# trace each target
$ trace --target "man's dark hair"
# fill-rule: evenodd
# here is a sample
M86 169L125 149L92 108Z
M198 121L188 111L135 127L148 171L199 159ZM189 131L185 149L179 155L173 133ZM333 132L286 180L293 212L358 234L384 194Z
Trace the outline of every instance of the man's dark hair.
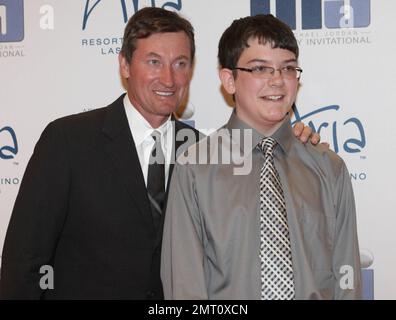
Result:
M244 49L249 48L248 41L251 39L258 39L260 44L264 44L268 43L272 45L272 48L279 48L288 50L294 53L297 60L299 53L298 45L294 35L290 27L270 14L265 15L259 14L260 15L251 16L232 21L233 22L224 32L219 42L218 51L218 56L220 67L223 68L234 69L237 65L239 59Z
M161 8L151 7L146 7L136 12L129 20L125 28L121 53L125 58L128 63L130 63L133 53L136 49L137 40L146 38L156 33L179 32L185 32L189 39L190 44L191 60L194 60L195 51L194 30L190 22L180 16L176 13Z

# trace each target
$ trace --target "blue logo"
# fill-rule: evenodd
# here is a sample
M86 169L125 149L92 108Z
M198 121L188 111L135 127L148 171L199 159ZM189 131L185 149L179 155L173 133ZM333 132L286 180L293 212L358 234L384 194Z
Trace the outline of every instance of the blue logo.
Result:
M14 131L11 127L6 126L0 129L0 136L3 136L3 132L6 132L10 136L12 141L11 145L8 144L3 146L0 145L0 159L5 159L5 160L9 159L13 159L18 152L18 145L16 135Z
M363 299L366 300L373 300L374 298L374 271L372 267L372 265L374 261L374 257L372 253L368 250L363 248L360 252L360 258L362 270L362 283Z
M324 23L327 28L362 28L370 26L370 0L301 0L301 25L303 30L312 29L322 29ZM276 0L276 16L281 20L289 25L292 29L296 29L297 10L296 9L296 0ZM251 15L271 13L270 0L251 0ZM322 17L322 5L324 2L323 15Z
M361 152L366 145L366 140L364 128L361 122L357 117L353 117L342 122L341 126L336 120L331 123L327 122L322 122L315 125L313 120L308 119L316 115L326 113L332 111L336 112L340 110L340 106L336 105L331 105L329 106L321 107L302 116L295 105L293 109L295 117L295 121L293 123L301 121L305 122L309 120L308 124L314 132L321 134L321 131L326 128L331 130L332 134L332 143L334 151L338 153L340 149L340 142L339 131L345 126L353 126L356 130L357 134L356 136L347 138L342 145L343 150L348 153L357 153Z
M362 284L363 300L374 300L374 270L372 269L362 269Z
M139 10L142 6L139 0L120 0L123 19L125 24L128 20L128 12L133 10L132 14ZM85 8L84 12L82 30L85 30L86 28L89 17L93 11L99 4L103 0L86 0ZM180 11L182 7L182 0L178 0L176 1L168 1L163 4L160 8L167 8L175 10ZM151 0L151 7L156 7L156 0Z
M0 42L18 42L23 40L24 36L24 19L23 0L0 0Z

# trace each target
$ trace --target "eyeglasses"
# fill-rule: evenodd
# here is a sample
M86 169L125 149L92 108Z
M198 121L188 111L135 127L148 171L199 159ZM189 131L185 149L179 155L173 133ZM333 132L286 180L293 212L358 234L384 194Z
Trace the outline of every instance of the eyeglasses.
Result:
M299 79L303 70L302 69L298 67L288 66L283 67L279 69L276 69L272 67L264 66L256 66L252 68L248 68L236 67L231 70L238 70L248 72L250 73L258 78L266 79L270 79L274 76L275 72L275 71L279 71L281 76L285 79Z

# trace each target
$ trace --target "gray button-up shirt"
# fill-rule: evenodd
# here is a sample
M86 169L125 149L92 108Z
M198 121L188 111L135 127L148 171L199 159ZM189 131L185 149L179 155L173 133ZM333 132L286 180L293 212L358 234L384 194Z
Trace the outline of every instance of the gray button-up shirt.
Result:
M163 235L161 274L166 299L260 299L260 202L259 189L260 171L264 161L263 155L255 146L265 137L241 121L234 112L226 126L189 149L188 154L179 158L174 170L170 188ZM289 117L272 136L278 143L274 153L274 159L284 191L291 244L295 292L296 299L357 299L361 297L361 276L354 199L350 178L346 166L340 157L326 147L300 143L293 135ZM245 134L241 139L240 132Z

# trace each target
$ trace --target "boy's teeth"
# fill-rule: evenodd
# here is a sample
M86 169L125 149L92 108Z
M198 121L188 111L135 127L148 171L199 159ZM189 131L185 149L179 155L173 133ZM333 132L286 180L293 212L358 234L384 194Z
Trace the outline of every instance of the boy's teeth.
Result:
M281 98L283 96L268 96L265 98L272 100L277 100Z

